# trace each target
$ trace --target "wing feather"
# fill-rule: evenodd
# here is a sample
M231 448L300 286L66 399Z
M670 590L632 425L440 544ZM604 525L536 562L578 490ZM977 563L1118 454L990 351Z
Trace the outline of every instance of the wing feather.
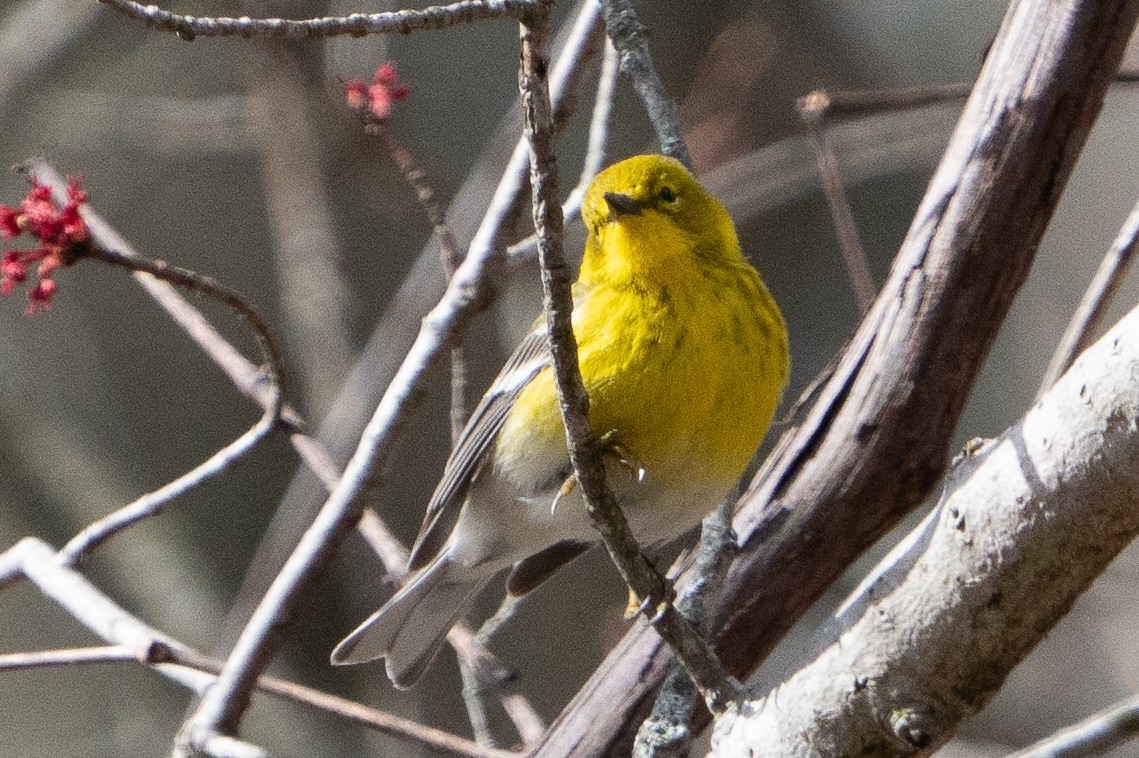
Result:
M429 503L424 520L409 559L409 569L414 571L426 565L439 553L457 522L470 484L487 457L511 407L526 384L550 362L546 328L543 321L522 340L476 407L449 457L442 477Z

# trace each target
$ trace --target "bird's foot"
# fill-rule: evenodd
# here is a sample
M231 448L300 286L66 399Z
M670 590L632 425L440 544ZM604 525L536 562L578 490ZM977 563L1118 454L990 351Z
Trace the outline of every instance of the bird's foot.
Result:
M609 454L615 457L618 463L628 469L636 483L642 483L647 476L647 468L621 441L617 430L610 430L601 436L598 440L604 454Z
M650 624L656 624L671 605L673 594L669 586L669 593L670 597L659 601L652 597L640 598L632 588L628 588L628 602L624 614L624 619L631 620L640 615L644 614Z
M628 469L635 482L639 484L643 482L647 476L647 467L620 441L619 434L616 430L611 430L597 439L603 455L612 455L620 465ZM555 513L557 507L561 500L574 492L578 485L576 474L571 473L560 486L551 504L551 514Z

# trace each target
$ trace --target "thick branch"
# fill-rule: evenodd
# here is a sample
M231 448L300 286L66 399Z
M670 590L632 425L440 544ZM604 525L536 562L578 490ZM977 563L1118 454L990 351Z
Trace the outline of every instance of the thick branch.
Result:
M1011 669L1033 649L1116 555L1139 534L1139 433L1139 308L1102 338L1021 421L979 453L980 462L944 497L930 538L915 540L907 577L886 597L876 598L858 621L818 658L768 695L717 722L714 755L795 756L816 755L873 756L927 755L994 695Z
M1099 109L1139 10L1139 0L1090 1L1018 0L1011 7L946 154L875 305L852 340L803 425L787 433L750 492L735 522L745 551L728 578L722 603L720 653L728 669L739 676L751 670L846 566L927 495L943 469L947 448L967 394L1019 287ZM623 734L641 700L654 691L666 671L667 653L645 628L638 625L608 659L555 724L539 755L599 755Z

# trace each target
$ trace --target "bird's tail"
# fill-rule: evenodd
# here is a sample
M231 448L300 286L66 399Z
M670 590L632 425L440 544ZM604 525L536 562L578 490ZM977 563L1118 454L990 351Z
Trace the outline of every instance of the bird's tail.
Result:
M370 617L337 646L332 654L332 663L337 665L360 663L384 657L388 676L396 687L403 689L413 686L436 655L449 631L468 610L479 593L497 572L497 567L490 565L471 567L456 565L445 552L415 574L384 606Z

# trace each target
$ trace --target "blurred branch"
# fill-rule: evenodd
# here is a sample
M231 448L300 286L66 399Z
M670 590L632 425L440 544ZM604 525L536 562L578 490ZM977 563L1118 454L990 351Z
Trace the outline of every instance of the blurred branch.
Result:
M4 17L0 24L0 59L5 63L0 69L0 120L7 116L18 93L24 94L24 88L68 51L76 41L89 33L104 11L94 3L76 3L71 0L24 0L17 4L8 4Z
M1104 755L1113 750L1139 739L1139 697L1133 697L1097 713L1085 720L1063 730L1020 751L1010 754L1006 758L1090 758Z
M1139 240L1139 202L1133 208L1106 254L1067 327L1044 374L1039 394L1043 394L1071 365L1075 359L1088 345L1099 327L1119 287L1129 271Z
M357 37L372 34L405 34L422 30L436 30L486 19L520 19L544 8L553 0L464 0L444 6L434 6L421 10L405 10L370 14L356 13L341 17L329 17L297 20L274 18L197 17L173 13L154 5L146 5L128 0L99 0L121 14L142 21L149 27L176 34L188 42L198 37L257 36L280 38L318 38L342 35Z
M719 652L728 670L741 675L752 670L795 621L857 556L926 496L944 469L947 447L968 392L1029 266L1113 77L1139 7L1137 0L1062 2L1055 0L1017 0L1011 7L952 140L875 305L864 320L803 424L787 432L743 499L734 524L744 549L728 576L719 608ZM669 653L643 624L637 624L558 718L537 755L563 756L570 746L577 756L602 755L620 739L666 673Z
M258 161L274 245L272 252L281 312L300 376L295 378L303 393L301 405L311 417L319 417L332 401L334 389L345 377L355 352L351 342L348 311L351 298L341 265L343 248L330 200L328 183L322 167L324 144L313 105L324 95L306 81L299 49L285 44L256 40L250 51L251 61L244 74L249 95L248 123L258 146Z
M114 603L80 573L71 568L43 541L28 537L0 555L0 584L6 584L22 576L33 582L39 590L97 636L112 644L102 647L44 651L0 656L0 670L113 662L135 662L144 664L171 680L200 694L207 689L222 666L221 662L200 654L145 624ZM257 689L271 695L310 706L381 732L425 745L446 753L471 758L509 758L518 754L497 750L487 750L457 736L291 682L271 677L261 677L256 684Z
M585 192L595 176L604 166L608 142L614 94L619 68L619 63L616 51L611 42L607 42L604 48L603 57L591 120L585 156L577 184L571 191L563 204L563 216L566 223L580 216L581 205Z
M818 90L799 100L797 106L800 117L805 123L813 138L821 185L840 244L843 260L862 315L866 314L873 303L876 293L876 286L870 271L869 261L861 240L842 178L824 114L827 109L828 96L824 91Z
M26 669L83 665L98 663L138 662L139 656L138 651L125 645L105 645L103 646L4 654L0 655L0 671L22 670Z
M631 0L600 0L603 9L607 33L619 56L621 70L630 77L635 90L640 97L658 137L662 154L678 159L691 170L692 163L679 121L679 112L675 102L668 93L653 63L648 43L648 34L636 13Z
M222 472L253 449L275 429L283 407L284 367L279 348L260 315L235 292L211 279L165 263L144 258L128 248L121 249L114 246L115 240L104 235L102 225L94 224L89 227L90 237L81 257L94 259L130 270L135 275L145 275L198 293L227 305L250 326L267 361L267 389L270 394L261 419L238 439L218 451L202 464L166 485L88 526L69 542L62 552L65 561L72 563L80 561L90 551L123 529L158 513L176 498ZM30 160L18 167L19 173L32 184L42 183L50 187L58 203L66 202L66 184L55 170L41 161ZM79 209L86 221L93 216L85 205Z
M367 132L378 137L389 156L413 191L431 226L440 248L440 263L445 275L445 281L449 281L465 256L460 250L454 234L447 223L444 211L436 199L435 192L428 180L426 172L415 160L413 155L397 138L385 122L368 123ZM465 350L460 337L451 348L451 388L450 419L452 445L456 442L466 424L467 414L467 376Z
M897 586L866 600L867 612L811 663L765 697L750 701L716 723L713 756L785 756L803 744L824 745L831 755L928 755L994 695L1010 672L1069 610L1082 592L1139 533L1139 473L1133 465L1139 451L1134 422L1139 416L1139 312L1137 308L1091 349L1018 423L977 453L965 478L952 477L928 538L912 540L912 555L900 560L911 567ZM1115 714L1117 727L1126 723L1134 732L1136 713Z

